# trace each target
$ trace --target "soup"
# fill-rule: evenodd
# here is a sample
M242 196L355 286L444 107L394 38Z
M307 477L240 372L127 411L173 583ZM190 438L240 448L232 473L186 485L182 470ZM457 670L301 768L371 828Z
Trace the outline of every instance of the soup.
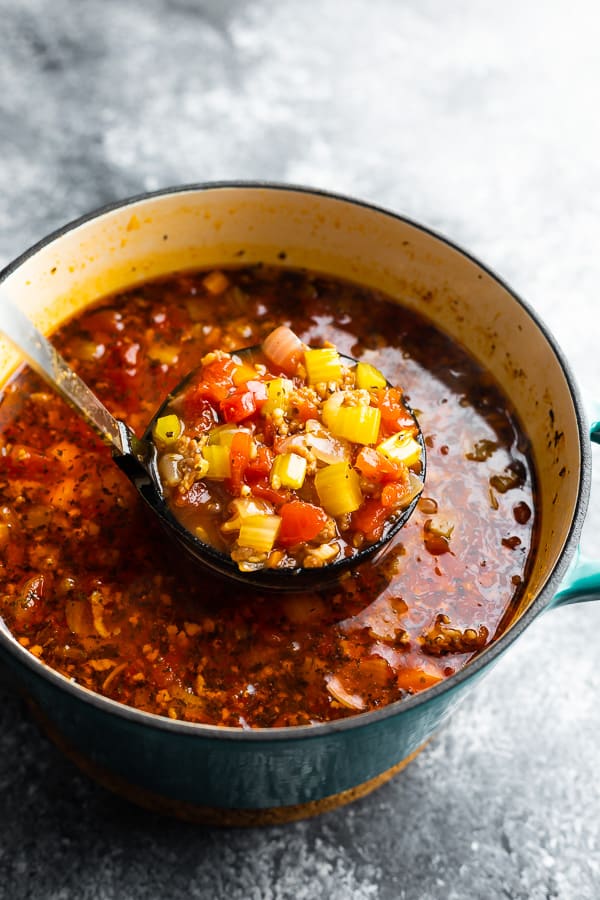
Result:
M243 728L304 725L352 715L393 702L431 686L460 669L506 627L524 589L535 540L534 473L527 440L504 394L483 369L431 323L372 290L314 273L260 266L173 275L103 299L54 334L55 345L111 410L141 434L167 392L208 353L256 344L281 323L290 327L305 343L317 346L327 342L383 372L391 383L402 385L419 418L427 449L427 479L416 511L380 561L365 563L326 589L283 596L226 584L185 565L148 516L142 503L97 437L27 369L19 370L4 390L0 407L0 615L26 650L70 679L117 701L172 718Z

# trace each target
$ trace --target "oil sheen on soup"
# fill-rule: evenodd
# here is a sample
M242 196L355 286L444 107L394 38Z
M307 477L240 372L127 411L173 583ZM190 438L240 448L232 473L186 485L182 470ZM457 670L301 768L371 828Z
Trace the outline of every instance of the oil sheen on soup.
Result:
M65 404L25 367L5 387L0 406L0 614L18 641L32 654L73 681L119 702L174 719L244 728L306 725L361 713L405 698L430 687L459 670L506 627L524 591L535 535L534 475L528 442L506 397L485 370L426 319L372 290L320 274L265 266L171 275L103 299L62 327L52 338L60 351L115 415L126 420L140 436L167 392L212 349L233 350L258 343L282 323L313 347L331 341L340 351L377 367L392 384L401 384L420 421L427 448L427 482L415 512L380 562L366 563L324 590L282 595L227 584L184 562L148 515L134 489L112 461L110 453Z

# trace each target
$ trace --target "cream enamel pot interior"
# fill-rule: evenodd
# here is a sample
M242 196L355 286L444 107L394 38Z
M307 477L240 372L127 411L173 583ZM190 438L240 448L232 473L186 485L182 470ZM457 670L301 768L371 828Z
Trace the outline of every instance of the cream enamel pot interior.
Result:
M376 287L430 318L488 368L510 396L533 444L541 509L540 541L519 615L509 630L466 668L448 680L404 702L337 722L309 727L247 731L174 721L134 710L94 694L44 666L0 628L0 653L57 741L85 768L99 779L141 802L193 818L214 821L261 821L302 816L366 792L402 765L431 735L470 688L541 610L555 603L591 598L600 591L599 564L579 559L576 552L590 487L590 446L578 392L558 346L530 308L484 266L442 238L404 218L356 201L295 187L253 184L182 187L128 200L73 223L24 254L0 275L10 294L43 331L49 332L65 319L102 295L172 271L255 262L310 268ZM0 342L0 377L5 381L19 361L13 350ZM593 425L592 438L598 439L599 425Z

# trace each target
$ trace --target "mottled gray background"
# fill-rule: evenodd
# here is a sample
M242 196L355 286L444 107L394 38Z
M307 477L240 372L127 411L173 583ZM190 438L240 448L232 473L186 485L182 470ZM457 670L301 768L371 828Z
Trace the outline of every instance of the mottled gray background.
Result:
M196 180L255 178L298 182L356 195L413 216L467 247L503 275L540 312L568 356L590 411L600 398L600 326L597 321L600 223L599 15L597 3L580 1L397 0L239 0L0 0L0 265L55 227L101 204L147 189ZM402 900L596 900L600 895L600 603L553 611L535 623L499 664L478 692L408 770L369 798L315 820L277 828L223 831L190 827L143 813L84 779L39 733L18 699L0 679L0 899L107 900L111 898L226 898L230 900ZM597 476L582 547L600 560L600 490Z

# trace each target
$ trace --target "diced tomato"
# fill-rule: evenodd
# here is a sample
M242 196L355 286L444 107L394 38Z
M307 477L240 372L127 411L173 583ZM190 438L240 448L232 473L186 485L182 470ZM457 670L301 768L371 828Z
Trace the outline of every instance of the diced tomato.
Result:
M295 500L284 504L279 508L278 513L281 517L281 527L278 537L278 541L285 546L292 546L299 543L312 540L321 532L329 519L323 509L306 502Z
M388 511L402 503L403 500L407 494L408 488L408 482L396 481L385 484L381 493L381 503Z
M274 506L278 507L290 500L290 491L283 489L276 489L272 487L268 479L262 477L257 479L251 478L247 469L247 480L251 487L253 495L271 502Z
M370 447L363 447L358 454L355 465L364 477L371 481L379 482L394 481L399 479L405 476L406 468L403 464L389 459L374 448Z
M115 335L125 330L125 324L122 313L112 308L105 308L96 311L86 316L84 330L93 336L97 343L100 336L111 337L114 339Z
M381 412L381 427L384 433L390 435L402 430L414 428L414 420L404 405L401 391L396 388L383 388L377 391L376 403Z
M135 408L139 400L139 391L136 387L136 380L138 373L137 367L128 362L124 355L128 350L130 345L124 345L121 339L112 339L112 343L103 358L109 386L108 391L108 397L118 397L120 408L125 409Z
M233 375L239 366L229 357L217 359L203 367L202 371L201 380L194 388L200 396L214 403L218 403L226 398L235 386L233 380Z
M220 406L223 417L226 422L238 423L254 415L267 399L266 385L262 382L254 381L249 381L244 386L239 388L222 400Z
M226 398L221 401L220 406L223 417L226 422L233 423L238 423L248 418L256 413L257 409L253 393L244 389L240 389L231 394Z
M153 680L160 689L168 689L178 678L177 674L180 669L182 656L182 652L176 646L172 646L164 655L160 655L152 665L152 676Z
M163 332L168 331L172 332L184 328L189 324L189 320L183 308L176 303L171 302L160 306L156 308L151 317L151 322L155 331Z
M269 475L273 464L274 455L271 449L264 445L259 445L256 457L248 462L246 469L248 474L257 477Z
M303 399L294 404L293 412L300 422L304 423L310 419L320 419L319 411L317 406L308 400Z
M352 527L357 530L363 533L368 541L371 542L379 539L383 533L383 529L389 515L389 508L383 506L379 500L373 499L367 499L361 508L352 514Z
M207 431L218 423L219 419L218 414L208 399L206 399L202 392L193 388L188 390L184 397L183 410L184 417L188 426L188 430L192 430L196 435Z
M239 495L246 469L250 460L250 454L252 446L252 437L248 432L238 431L234 435L231 443L230 454L230 464L231 472L230 483L231 491L235 496Z

